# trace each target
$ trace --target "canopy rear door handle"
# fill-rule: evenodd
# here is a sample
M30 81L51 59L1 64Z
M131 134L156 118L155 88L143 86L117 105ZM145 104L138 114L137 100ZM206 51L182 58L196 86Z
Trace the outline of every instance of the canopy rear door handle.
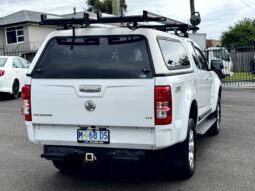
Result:
M88 85L90 86L85 85L81 85L79 88L79 91L85 93L96 93L101 92L101 86L97 85Z

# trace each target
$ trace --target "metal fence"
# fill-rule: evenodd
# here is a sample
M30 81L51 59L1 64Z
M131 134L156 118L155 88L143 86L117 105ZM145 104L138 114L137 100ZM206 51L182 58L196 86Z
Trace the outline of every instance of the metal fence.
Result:
M37 42L33 42L35 43L25 43L9 46L3 45L1 46L0 44L0 55L5 56L19 56L24 58L30 62L32 61L35 55L39 48L41 43Z
M255 86L255 45L250 45L252 46L247 46L232 48L228 48L216 47L210 48L205 51L205 54L208 60L210 66L211 59L212 60L222 60L223 64L223 67L222 72L225 77L222 81L224 86Z

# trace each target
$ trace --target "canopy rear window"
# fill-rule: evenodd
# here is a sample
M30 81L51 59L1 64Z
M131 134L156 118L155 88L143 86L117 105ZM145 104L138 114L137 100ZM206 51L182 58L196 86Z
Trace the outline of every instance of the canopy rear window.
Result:
M110 79L115 78L152 78L152 71L145 37L135 35L137 36L122 36L100 37L95 36L93 37L61 37L55 38L49 41L44 51L38 61L32 75L33 78L53 78L82 79L84 78L89 79L106 78Z

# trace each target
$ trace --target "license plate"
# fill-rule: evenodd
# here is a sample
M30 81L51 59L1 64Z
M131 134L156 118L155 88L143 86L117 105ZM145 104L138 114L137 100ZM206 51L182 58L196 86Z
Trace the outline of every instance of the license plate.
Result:
M96 130L78 130L77 133L77 141L80 143L84 142L89 143L109 143L110 141L110 134L108 130L102 130L104 131Z

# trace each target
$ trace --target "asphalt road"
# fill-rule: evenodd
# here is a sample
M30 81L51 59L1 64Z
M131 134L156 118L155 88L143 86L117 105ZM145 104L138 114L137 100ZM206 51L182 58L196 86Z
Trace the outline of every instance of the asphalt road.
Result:
M84 168L78 174L64 174L57 171L50 162L40 158L42 147L28 142L23 117L19 114L22 100L11 100L1 94L0 103L0 191L19 190L29 191L32 190L39 191L43 190L47 191L56 190L84 190L88 191L93 190L115 191L126 190L130 191L137 190L149 190L153 191L162 190L177 190L200 191L213 190L217 191L224 190L239 190L246 191L255 190L255 102L255 89L252 90L224 90L222 104L222 127L220 135L215 137L204 137L199 139L198 144L198 149L197 168L194 176L188 180L180 180L175 177L173 172L159 170L155 167L145 166L138 164L131 164L113 165Z

